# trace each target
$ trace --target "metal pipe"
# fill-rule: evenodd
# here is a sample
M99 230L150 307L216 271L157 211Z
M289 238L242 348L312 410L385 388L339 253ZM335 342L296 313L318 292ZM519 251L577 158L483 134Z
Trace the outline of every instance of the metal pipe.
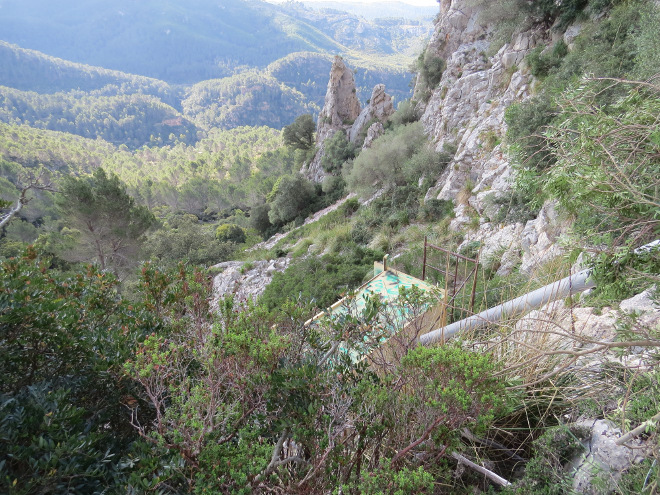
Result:
M596 285L594 281L590 280L591 268L589 268L512 300L499 305L467 318L432 331L420 337L420 344L425 345L430 345L438 342L442 342L460 332L483 327L506 318L525 313L538 308L550 302L582 292ZM639 254L656 250L660 251L660 239L649 243L634 250L634 253Z
M595 287L595 283L589 279L592 269L586 269L580 272L538 289L522 296L499 305L467 318L430 332L420 337L420 344L429 345L451 338L457 333L486 326L491 323L536 309L550 302L579 293L587 289Z

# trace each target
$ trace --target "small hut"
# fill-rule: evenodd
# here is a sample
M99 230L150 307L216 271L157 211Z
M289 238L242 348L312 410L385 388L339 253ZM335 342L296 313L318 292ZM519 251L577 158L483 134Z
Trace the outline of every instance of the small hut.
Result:
M388 266L386 255L382 262L374 262L374 276L349 295L337 301L325 311L318 314L306 322L306 325L315 325L324 316L338 317L349 312L354 315L361 315L374 297L384 304L387 317L378 318L373 326L379 326L370 333L379 336L380 343L377 350L378 362L390 361L406 352L408 347L422 335L440 326L446 317L444 298L445 291L433 285ZM398 303L400 295L403 291L412 291L414 288L422 291L432 297L425 297L421 307L410 308ZM342 349L350 355L354 363L366 358L373 362L376 352L366 353L353 346Z

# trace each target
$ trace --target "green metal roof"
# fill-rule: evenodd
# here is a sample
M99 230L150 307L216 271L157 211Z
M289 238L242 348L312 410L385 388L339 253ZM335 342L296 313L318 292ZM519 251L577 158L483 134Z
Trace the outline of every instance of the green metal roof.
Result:
M353 315L362 315L369 301L375 294L383 304L394 303L398 298L402 288L409 290L415 287L423 291L438 294L438 302L443 292L437 287L412 276L388 267L383 270L384 264L376 262L374 266L374 277L358 288L354 293L339 300L329 308L329 314L338 316L349 311ZM401 323L407 318L406 308L397 308L398 312L396 316L397 323ZM349 352L354 361L358 360L363 356L358 352L344 349L344 352ZM326 316L327 312L321 312L306 323L311 324L322 317ZM382 324L384 329L391 325ZM397 324L394 326L401 329L401 325ZM393 334L395 328L389 328ZM388 338L382 338L383 343Z

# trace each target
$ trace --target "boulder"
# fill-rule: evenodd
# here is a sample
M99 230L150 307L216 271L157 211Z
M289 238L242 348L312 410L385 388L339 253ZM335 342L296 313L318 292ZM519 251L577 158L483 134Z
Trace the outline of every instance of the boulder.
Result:
M589 428L592 434L583 443L586 453L573 460L569 468L573 473L573 492L588 495L599 495L607 493L614 493L617 485L616 483L623 473L635 463L641 462L643 458L639 450L634 450L628 447L616 445L616 441L621 435L621 431L610 422L606 420L584 420L574 426ZM593 482L596 477L600 480L597 484ZM635 446L639 446L639 441L634 441Z

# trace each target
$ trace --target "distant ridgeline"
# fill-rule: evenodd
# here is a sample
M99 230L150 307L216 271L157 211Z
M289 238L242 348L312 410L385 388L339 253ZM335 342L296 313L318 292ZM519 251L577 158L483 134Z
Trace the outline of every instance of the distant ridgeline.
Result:
M182 2L177 0L132 2L125 0L102 5L92 0L64 0L55 4L45 0L25 0L21 2L3 2L0 9L0 68L0 121L62 131L133 147L196 142L212 127L227 129L244 125L265 125L281 129L303 113L317 113L322 103L333 54L341 53L355 67L358 96L365 101L377 83L384 83L398 102L410 96L408 67L431 30L431 20L386 19L371 21L341 11L314 11L294 2L280 7L263 2L233 0L211 5L200 0Z

